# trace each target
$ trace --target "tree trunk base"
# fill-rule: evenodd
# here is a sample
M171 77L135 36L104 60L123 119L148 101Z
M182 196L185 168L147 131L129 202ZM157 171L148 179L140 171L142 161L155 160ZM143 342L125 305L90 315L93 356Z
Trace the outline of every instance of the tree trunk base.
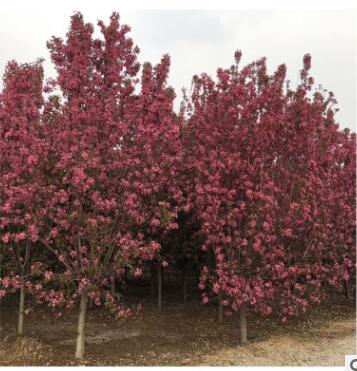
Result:
M182 283L183 297L183 302L186 303L188 299L188 270L187 263L185 263L183 271L183 279Z
M23 335L24 319L24 315L25 297L25 287L24 280L22 277L22 281L20 291L19 313L18 324L18 330L17 332L19 336Z
M223 294L221 290L219 293L218 300L218 322L221 323L223 322L223 306L222 302L223 298Z
M88 298L87 293L82 293L81 297L79 314L77 332L76 348L75 357L77 359L83 359L84 357L85 343L85 336L84 331L86 319L86 315L87 305Z
M245 306L242 306L239 313L240 334L240 343L242 344L246 344L247 342L247 325L246 310Z
M158 307L161 312L162 306L162 269L161 264L159 261L157 270L158 278Z
M155 297L155 269L154 264L155 263L151 262L150 269L150 293L152 298L154 299Z
M345 280L344 281L344 290L345 296L347 301L350 301L351 299L349 287L349 282Z

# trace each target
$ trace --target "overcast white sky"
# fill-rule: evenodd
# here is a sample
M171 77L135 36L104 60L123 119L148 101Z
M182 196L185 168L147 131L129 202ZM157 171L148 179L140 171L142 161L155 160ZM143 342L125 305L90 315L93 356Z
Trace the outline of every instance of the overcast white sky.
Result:
M332 10L164 10L137 10L121 9L119 1L110 0L98 2L77 0L58 2L55 7L51 1L25 1L13 0L0 2L0 73L2 74L8 60L14 59L20 62L29 62L43 56L46 60L45 65L46 75L50 76L54 74L46 47L46 41L53 35L65 37L69 24L69 17L77 10L82 12L86 20L95 24L98 18L107 21L112 11L119 11L123 23L129 24L132 29L131 35L141 50L139 61L157 63L163 53L169 53L172 59L170 82L177 92L177 108L181 97L181 87L190 87L192 75L204 72L214 75L218 66L227 67L232 64L235 49L241 49L243 53L242 63L247 63L263 56L267 56L269 70L273 71L280 63L286 63L288 70L288 77L293 83L297 82L303 55L308 52L312 55L312 73L317 84L335 92L339 105L340 111L337 117L342 127L349 127L355 131L356 119L356 19L354 11Z

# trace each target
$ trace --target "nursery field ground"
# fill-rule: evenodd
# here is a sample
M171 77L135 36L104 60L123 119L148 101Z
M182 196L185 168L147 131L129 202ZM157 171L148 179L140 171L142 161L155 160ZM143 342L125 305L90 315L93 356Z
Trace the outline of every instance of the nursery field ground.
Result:
M16 298L10 298L1 303L0 352L0 365L134 365L139 366L180 365L191 366L199 365L274 366L298 365L319 366L343 366L345 354L356 354L356 316L354 303L348 303L343 299L314 308L309 314L297 321L281 324L277 319L252 316L248 318L248 345L240 346L238 342L238 326L237 319L226 317L222 323L218 323L216 306L202 305L199 300L193 298L184 304L178 296L171 293L169 297L165 295L161 314L151 298L147 297L131 295L129 300L133 303L139 300L143 303L142 317L118 320L113 319L104 309L88 309L86 329L87 340L85 360L80 362L74 360L74 342L76 331L77 312L73 311L65 313L59 321L45 308L38 308L29 316L25 318L25 337L15 336L17 313Z

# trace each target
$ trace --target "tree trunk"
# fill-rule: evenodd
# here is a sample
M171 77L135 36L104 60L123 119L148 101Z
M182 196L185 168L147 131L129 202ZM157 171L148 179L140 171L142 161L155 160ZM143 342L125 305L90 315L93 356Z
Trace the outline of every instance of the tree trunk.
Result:
M25 298L25 273L27 265L29 261L30 251L30 244L29 240L27 240L25 254L25 258L24 256L23 262L21 262L20 253L20 248L18 244L17 247L17 251L18 263L21 269L21 278L20 297L19 308L18 329L18 335L22 335L23 333L24 314Z
M20 297L19 308L18 327L18 335L23 335L24 316L25 296L25 285L24 278L22 275L21 280Z
M116 276L112 275L110 277L110 283L111 295L114 297L116 293L116 282L115 277Z
M218 322L221 323L223 322L223 304L222 306L223 292L221 288L219 293L218 300Z
M86 291L81 294L80 306L78 323L77 332L76 348L75 357L77 359L83 359L84 355L85 341L85 335L84 331L86 319L86 314L88 297Z
M344 290L346 298L349 301L351 298L350 297L349 282L346 280L344 280Z
M151 297L154 298L155 296L155 271L154 264L155 263L151 262L150 269L150 281Z
M246 309L244 305L243 305L240 310L239 314L240 330L240 340L241 344L246 344L247 342L247 324L246 313Z
M184 263L183 274L183 281L182 285L183 293L183 300L186 304L188 296L188 263L186 262Z
M158 279L158 307L161 311L162 307L162 269L161 264L159 261L157 269Z

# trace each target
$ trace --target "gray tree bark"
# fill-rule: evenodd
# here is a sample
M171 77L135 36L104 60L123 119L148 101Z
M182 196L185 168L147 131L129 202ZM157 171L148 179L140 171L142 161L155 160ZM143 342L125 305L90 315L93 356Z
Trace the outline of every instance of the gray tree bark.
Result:
M18 335L23 335L24 320L25 294L25 275L27 266L29 261L30 253L30 243L28 239L26 243L25 255L22 262L20 250L20 246L18 244L16 249L17 255L18 263L21 270L21 277L20 298L19 306L18 329Z
M154 300L155 296L155 271L154 262L151 262L150 267L150 282L151 296Z
M22 274L21 280L20 297L19 308L18 327L18 335L23 335L24 321L24 317L25 297L25 286L24 277Z
M349 282L346 280L344 280L344 290L346 298L349 302L350 298L351 300L349 287Z
M244 305L243 305L240 310L239 314L240 332L240 340L241 344L246 344L247 342L247 326L246 309Z
M162 307L162 269L161 264L162 263L158 262L157 272L158 276L158 307L161 311Z
M223 322L223 307L222 303L223 297L223 293L221 289L220 290L218 297L218 322L221 323Z
M86 314L88 297L86 292L83 292L81 296L79 314L77 332L76 349L75 354L75 358L78 359L83 359L84 355L85 347L85 334L84 329L85 331Z
M183 300L186 304L188 297L188 263L186 262L184 263L183 274L183 281L182 285L183 295Z
M110 278L110 283L111 295L114 297L116 293L116 283L114 275L111 275Z

